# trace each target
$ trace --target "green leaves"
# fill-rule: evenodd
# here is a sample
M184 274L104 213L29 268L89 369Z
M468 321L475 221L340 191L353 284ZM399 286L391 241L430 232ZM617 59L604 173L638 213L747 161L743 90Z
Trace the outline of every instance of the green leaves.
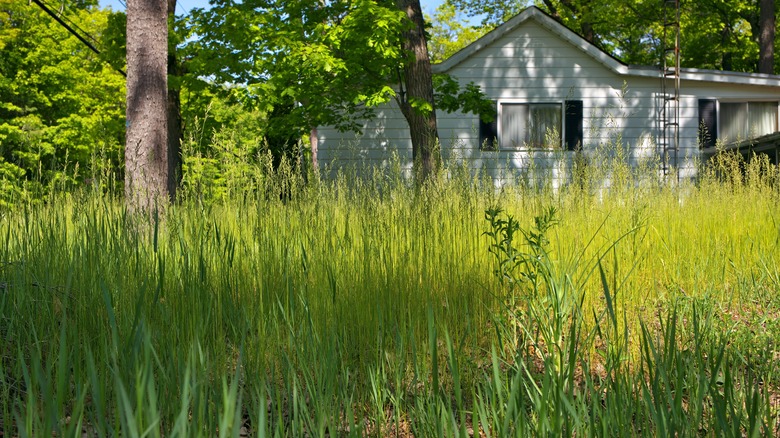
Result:
M493 28L493 25L477 26L471 26L464 24L460 15L452 3L445 2L439 6L431 19L427 20L431 25L428 41L429 52L431 57L431 62L441 62L479 38Z
M494 102L488 99L479 86L471 81L462 88L458 82L450 76L445 74L439 74L433 76L436 104L438 109L449 112L461 111L465 113L472 113L480 116L484 122L490 122L496 119L496 108Z
M92 164L98 149L113 157L120 153L124 132L124 79L58 24L31 3L0 0L0 94L0 165L3 169L0 176L0 203L9 204L23 186L38 187L37 191L63 179L65 168L72 183L93 177ZM108 25L110 12L97 10L84 4L78 7L68 4L62 11L63 16L99 40Z
M229 82L246 88L268 109L282 107L291 108L278 116L291 131L305 130L318 125L332 125L342 130L358 130L356 119L373 115L371 107L387 101L395 93L388 85L394 80L396 68L402 61L399 39L400 30L404 24L403 14L392 5L384 5L368 0L322 3L317 0L290 2L275 0L266 1L250 0L241 3L215 2L209 11L195 10L190 21L190 31L201 38L187 44L184 51L192 54L202 76L212 77L218 82Z
M422 115L426 116L432 113L434 109L430 102L424 99L412 97L410 96L408 100L411 107L417 112Z

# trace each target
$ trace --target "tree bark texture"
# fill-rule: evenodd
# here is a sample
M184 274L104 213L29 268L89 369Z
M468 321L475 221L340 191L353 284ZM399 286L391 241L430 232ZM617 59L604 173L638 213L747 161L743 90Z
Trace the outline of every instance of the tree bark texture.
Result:
M180 93L180 89L179 82L174 82L174 85L168 88L167 100L168 126L167 132L168 134L168 173L167 182L168 192L171 199L175 199L176 191L182 176L182 160L181 153L182 127ZM182 76L182 69L178 62L175 47L168 47L168 55L167 72L169 77L174 77L178 78ZM167 0L167 11L169 23L173 23L175 16L176 0Z
M169 168L167 115L168 111L167 98L168 33L166 0L128 0L127 5L127 123L125 161L125 189L126 201L131 210L148 212L169 202L171 198L168 183Z
M760 0L759 9L759 33L758 37L759 43L759 52L758 73L774 74L774 61L775 21L775 0Z
M440 162L440 156L435 108L431 66L424 29L424 20L419 0L396 0L396 4L407 16L414 25L402 34L404 50L411 56L411 60L404 68L402 80L405 85L405 95L400 100L400 107L409 125L412 143L414 164L419 167L419 179L423 181L436 172ZM430 105L431 111L421 111L413 107L412 103L419 104L426 103Z
M318 131L316 127L310 129L310 137L311 159L311 170L316 173L319 172L319 167L317 153L318 155L318 148L319 144L318 135Z

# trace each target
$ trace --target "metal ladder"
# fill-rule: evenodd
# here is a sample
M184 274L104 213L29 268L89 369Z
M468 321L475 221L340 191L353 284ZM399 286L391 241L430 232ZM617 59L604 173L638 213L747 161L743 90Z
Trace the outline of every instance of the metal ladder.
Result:
M680 178L679 165L680 110L680 0L661 0L663 4L663 28L661 74L661 101L659 107L659 117L660 133L658 145L661 161L662 173L665 179L669 179L670 173L674 170L678 182Z

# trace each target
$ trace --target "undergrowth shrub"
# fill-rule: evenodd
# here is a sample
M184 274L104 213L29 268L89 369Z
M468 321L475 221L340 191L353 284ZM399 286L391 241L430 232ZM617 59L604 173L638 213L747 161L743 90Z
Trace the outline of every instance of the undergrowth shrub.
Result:
M490 227L487 232L499 287L506 296L496 315L498 341L491 350L492 368L477 385L474 402L475 427L488 436L626 436L641 435L650 436L708 435L723 436L771 436L780 431L779 412L775 401L778 389L775 372L754 365L768 357L759 353L746 362L743 348L734 348L732 332L719 332L712 303L705 300L695 300L687 306L676 301L653 325L640 320L639 351L631 351L629 327L625 310L618 308L616 298L623 285L608 280L602 265L603 255L596 260L605 306L588 321L582 305L579 277L581 267L556 263L547 249L547 234L556 224L554 208L543 209L531 229L523 229L510 214L503 218L501 209L493 206L484 213Z
M755 189L761 191L768 189L780 190L780 166L773 165L766 154L756 154L751 152L748 159L738 151L732 150L722 150L715 154L708 163L700 167L701 182L706 183L722 184L734 190L741 189Z

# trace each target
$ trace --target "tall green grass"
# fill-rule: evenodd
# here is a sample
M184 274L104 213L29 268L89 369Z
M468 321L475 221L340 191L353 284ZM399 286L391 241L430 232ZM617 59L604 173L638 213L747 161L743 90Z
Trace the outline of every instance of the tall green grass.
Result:
M751 177L736 177L717 168L698 182L673 186L634 184L630 176L605 191L588 182L556 190L519 186L496 190L491 183L452 167L451 177L416 188L397 175L378 172L369 179L304 180L291 166L278 173L256 168L246 190L220 190L220 199L205 197L208 187L184 191L187 197L160 216L138 218L127 213L119 199L89 191L53 196L45 202L4 213L0 225L0 428L8 435L177 436L301 435L391 436L663 435L764 436L778 434L778 344L780 337L780 225L776 168L768 166Z

